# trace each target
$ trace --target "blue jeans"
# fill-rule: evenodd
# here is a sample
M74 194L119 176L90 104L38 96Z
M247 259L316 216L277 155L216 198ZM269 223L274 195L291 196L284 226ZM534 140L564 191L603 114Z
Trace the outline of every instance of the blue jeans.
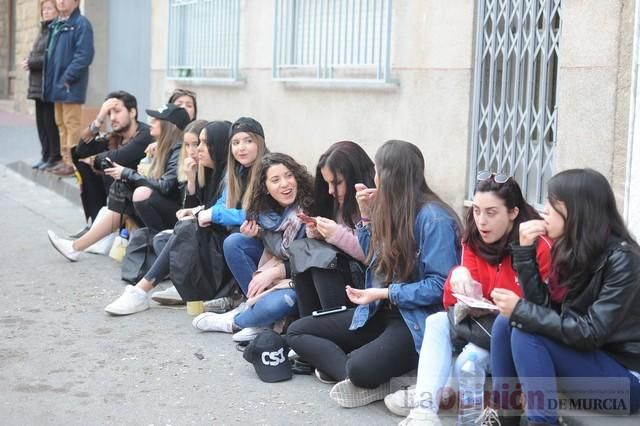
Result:
M246 236L239 232L230 234L224 241L223 246L223 250L226 262L231 272L246 296L249 284L252 278L253 273L257 270L257 266L263 252L264 248L261 240Z
M292 315L297 314L296 294L294 289L279 289L267 293L258 300L256 304L235 316L234 321L235 325L241 328L252 327L267 327L288 315Z
M544 390L544 401L557 400L557 389L556 378L578 378L618 379L627 386L625 380L629 380L629 386L624 390L630 392L627 407L632 414L640 408L640 381L628 370L603 351L580 351L546 337L522 331L509 325L509 320L499 315L492 328L491 351L491 358L493 377L493 402L503 409L509 409L513 407L504 407L505 401L500 399L500 395L509 386L509 378L518 378L527 401L526 412L529 422L557 423L557 409L549 404L539 404L533 396L540 390ZM606 382L595 379L584 388L602 389ZM609 398L601 393L596 398Z

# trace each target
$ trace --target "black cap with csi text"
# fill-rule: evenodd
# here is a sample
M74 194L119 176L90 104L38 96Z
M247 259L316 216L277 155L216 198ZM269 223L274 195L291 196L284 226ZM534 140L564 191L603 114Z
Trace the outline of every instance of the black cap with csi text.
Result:
M272 330L266 330L255 337L255 338L245 349L243 355L244 359L252 363L258 376L262 381L270 383L283 381L291 379L292 375L292 370L291 365L288 359L288 351L284 339L278 334Z
M147 109L145 110L148 115L157 119L168 121L172 123L182 130L191 122L188 112L183 108L171 103L162 105L158 110L153 110Z

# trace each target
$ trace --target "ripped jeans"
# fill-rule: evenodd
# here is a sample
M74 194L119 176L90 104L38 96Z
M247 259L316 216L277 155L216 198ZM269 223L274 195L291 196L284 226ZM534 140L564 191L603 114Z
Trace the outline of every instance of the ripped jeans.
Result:
M293 315L297 314L297 307L295 290L286 288L272 291L266 294L259 299L257 303L234 317L234 322L239 328L269 326L288 315Z

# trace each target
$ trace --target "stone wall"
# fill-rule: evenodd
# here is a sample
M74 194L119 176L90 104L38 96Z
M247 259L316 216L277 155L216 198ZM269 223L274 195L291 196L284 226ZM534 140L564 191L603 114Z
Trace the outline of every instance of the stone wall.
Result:
M28 56L40 29L40 13L39 0L16 0L16 24L15 33L16 47L15 58L16 64L14 90L15 110L23 112L34 113L34 105L33 101L26 99L28 83L28 72L23 70L21 66L22 60Z
M9 0L0 0L0 99L5 99L8 95L8 79L9 57L9 42L10 38L9 19Z

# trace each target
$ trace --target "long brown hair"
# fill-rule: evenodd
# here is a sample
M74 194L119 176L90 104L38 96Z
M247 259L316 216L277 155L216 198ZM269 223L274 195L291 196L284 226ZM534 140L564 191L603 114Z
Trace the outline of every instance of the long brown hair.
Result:
M413 280L416 262L417 246L414 233L416 217L424 204L430 202L439 204L457 223L459 229L459 220L456 214L427 184L424 176L425 170L425 162L422 154L418 147L408 142L396 140L388 140L377 150L375 157L375 163L378 180L378 190L371 212L371 239L367 260L368 265L375 258L374 272L388 285L393 282Z
M183 140L178 163L178 182L186 182L187 178L183 168L183 163L187 155L187 150L186 145L184 142L184 136L187 134L191 134L195 135L199 142L200 133L204 127L208 124L206 120L194 120L185 127L183 134ZM198 165L197 174L197 182L200 187L203 187L205 183L203 169L202 165Z
M613 240L622 240L638 251L638 245L626 226L617 208L614 193L607 179L600 173L591 168L566 170L555 175L548 181L548 201L551 207L564 218L564 234L555 240L551 253L553 270L557 275L559 284L570 289L586 287L595 268ZM566 216L558 206L560 202L565 204Z
M510 231L505 233L499 240L489 245L483 241L474 218L473 208L469 208L466 215L465 224L465 231L463 235L463 241L472 251L490 264L495 265L499 264L505 256L509 255L509 245L519 240L519 226L522 222L541 218L533 206L526 202L523 196L519 185L514 177L510 177L506 182L500 183L496 182L493 174L488 178L477 182L474 194L479 193L489 192L493 194L502 201L508 210L512 212L514 208L518 208L518 214L514 220Z
M252 193L252 197L247 208L247 216L254 218L261 213L265 213L271 211L282 212L283 208L272 198L267 189L267 172L272 166L279 165L285 166L294 175L297 185L297 193L295 202L305 211L309 211L313 204L313 178L308 172L305 166L298 163L288 155L280 153L268 153L263 156L261 163L256 167L257 178L254 183Z
M159 179L164 174L167 158L172 147L177 143L181 142L183 138L183 131L178 128L175 124L165 120L160 120L161 128L161 134L157 140L157 149L150 166L149 176L154 179Z
M229 144L227 166L227 197L226 204L227 208L236 208L238 203L241 202L241 208L246 209L252 197L253 190L255 181L258 174L257 170L264 155L269 150L266 148L265 139L261 136L251 132L247 132L257 145L258 149L256 159L247 171L243 171L243 167L233 156L231 145L231 137L228 142ZM242 172L248 173L248 176L242 176Z

